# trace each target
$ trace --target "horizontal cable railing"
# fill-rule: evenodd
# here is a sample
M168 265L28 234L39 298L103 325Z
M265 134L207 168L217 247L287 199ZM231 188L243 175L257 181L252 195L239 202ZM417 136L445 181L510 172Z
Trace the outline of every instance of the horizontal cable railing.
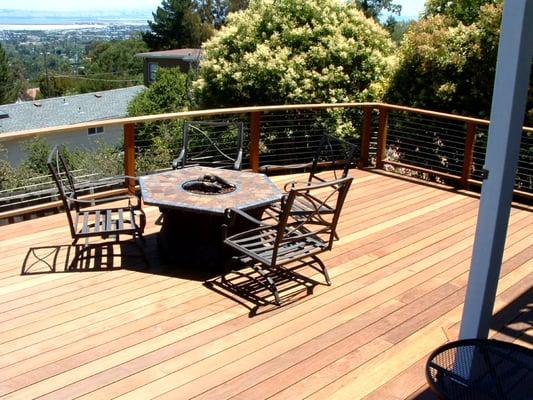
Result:
M313 109L308 110L294 110L263 113L261 117L259 153L259 168L263 171L274 171L280 168L310 163L314 156L322 136L326 133L343 139L350 142L359 144L359 140L361 131L362 111L358 109L335 110L331 109ZM356 158L360 159L360 154L356 154Z
M372 167L466 188L479 186L483 179L483 169L489 121L381 103L347 103L251 107L194 111L110 120L13 133L3 133L0 137L0 147L3 142L70 132L96 126L124 125L124 144L93 161L94 167L103 171L91 171L85 182L87 186L96 185L99 178L123 173L127 175L142 175L170 169L182 146L184 121L241 122L244 128L243 159L242 168L269 173L310 164L323 133L341 137L357 145L356 158L360 167ZM58 208L57 194L52 186L37 179L34 183L28 183L23 187L0 192L0 220L46 208L46 204L37 203L49 202L49 208ZM515 183L516 193L530 200L533 196L533 129L525 127ZM216 146L229 153L234 140L226 134ZM202 141L193 143L195 150L202 151ZM133 181L123 181L133 191ZM120 184L116 182L109 188L116 189ZM2 207L2 200L11 206Z

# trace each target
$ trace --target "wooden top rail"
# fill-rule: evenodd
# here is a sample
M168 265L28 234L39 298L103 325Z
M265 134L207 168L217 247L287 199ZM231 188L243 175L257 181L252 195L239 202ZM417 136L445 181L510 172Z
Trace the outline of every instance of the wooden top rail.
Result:
M4 141L57 133L66 133L81 129L92 128L102 126L134 124L155 122L165 120L203 117L217 115L226 115L257 112L270 112L290 110L322 109L333 108L352 108L369 106L377 108L387 108L391 110L403 111L422 114L430 116L487 125L491 122L489 120L467 117L446 113L431 111L422 109L377 102L356 102L352 103L333 103L311 104L281 105L259 106L227 108L213 109L170 113L133 117L102 120L76 124L44 128L13 132L0 133L0 142ZM533 133L533 127L523 127L523 131Z
M143 116L101 120L62 126L34 129L23 131L0 133L0 142L10 140L56 133L65 133L81 129L121 124L123 125L130 124L147 123L165 120L204 117L209 116L238 114L256 112L270 112L290 110L320 109L333 108L351 108L375 105L375 103L341 103L327 104L322 104L279 105L269 106L258 106L248 107L226 108L191 111L168 113Z

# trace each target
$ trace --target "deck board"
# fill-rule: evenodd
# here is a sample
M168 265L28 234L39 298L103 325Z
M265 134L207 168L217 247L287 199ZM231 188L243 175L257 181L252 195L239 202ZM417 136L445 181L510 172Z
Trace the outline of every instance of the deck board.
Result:
M385 173L353 170L356 179L348 195L338 231L341 237L331 252L322 256L331 274L333 286L322 285L323 277L309 268L297 271L318 282L311 293L290 281L281 285L284 306L260 306L221 287L216 273L187 274L160 261L156 243L158 209L146 206L148 219L146 251L152 265L147 269L140 257L120 257L119 250L131 255L136 248L114 246L110 251L96 254L85 267L87 271L65 272L70 240L64 215L53 215L0 228L0 243L3 259L0 269L0 397L18 399L38 398L206 399L295 399L302 398L321 399L338 398L397 399L415 396L426 388L423 368L426 357L436 346L457 337L465 292L479 202L476 197L446 187L395 178ZM495 308L497 315L491 336L531 346L532 329L516 301L530 302L533 283L533 215L531 207L513 207ZM41 255L54 246L58 248L57 271L51 271L40 261L25 275L20 274L30 248L45 247L36 252ZM273 177L280 188L288 181L305 179L305 174ZM100 269L95 267L95 260L101 260ZM266 291L256 292L267 297Z

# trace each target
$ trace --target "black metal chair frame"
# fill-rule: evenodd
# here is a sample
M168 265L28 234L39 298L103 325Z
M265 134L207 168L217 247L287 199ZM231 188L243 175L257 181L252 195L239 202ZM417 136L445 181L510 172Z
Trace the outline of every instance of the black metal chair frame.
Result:
M321 139L311 165L310 173L306 182L301 182L295 181L289 182L284 186L284 190L287 194L291 190L300 187L305 187L314 183L321 183L328 182L318 174L321 161L324 157L324 153L333 153L333 146L332 142L336 142L346 147L346 158L341 160L333 160L334 166L342 166L340 176L335 168L333 169L334 173L334 180L346 178L353 163L356 153L357 147L353 144L328 134L324 134ZM304 203L295 201L293 208L293 217L301 219L315 210L308 209ZM335 211L325 202L321 207L321 213L331 213ZM266 213L273 214L279 213L279 205L275 204L268 208ZM315 204L321 201L317 198L314 198ZM338 240L338 235L335 233L334 237ZM308 196L312 197L308 192Z
M333 169L334 175L334 179L339 179L348 176L349 169L353 165L357 150L357 146L341 138L325 133L321 137L312 160L306 163L301 163L286 165L283 166L283 171L288 169L295 170L302 169L309 170L308 182L316 181L321 182L326 181L318 175L321 167ZM336 143L346 148L345 155L342 159L337 159L331 160L336 157L334 147L335 142ZM268 173L277 169L276 165L265 165L260 168L261 172Z
M73 240L72 245L76 247L76 259L80 256L77 246L78 239L85 239L84 249L89 248L89 237L99 237L103 239L113 238L120 243L120 235L129 235L138 246L145 261L147 260L143 250L136 242L137 237L144 241L143 233L146 223L146 216L142 209L140 196L136 196L138 201L133 205L131 196L116 196L97 199L80 199L74 177L70 171L67 163L59 148L55 145L48 158L47 164L58 189L67 217L71 234ZM111 201L127 201L127 205L120 207L94 208L94 206ZM120 179L137 179L136 177L124 176ZM92 207L84 211L83 207Z
M323 134L312 162L310 173L308 178L308 182L318 181L321 182L325 182L324 179L317 175L318 174L322 159L328 152L331 156L334 152L333 147L333 142L336 142L345 147L346 147L346 158L344 159L330 161L333 163L334 179L339 179L347 177L350 168L353 164L356 154L357 146L340 138L331 135L326 133L327 134ZM337 176L336 166L342 167L340 176Z
M350 176L333 181L307 185L297 188L292 188L287 194L282 197L279 216L271 216L266 220L259 220L238 209L226 209L227 223L223 226L224 238L224 243L242 254L238 259L243 262L250 265L262 278L259 283L272 292L276 305L281 305L281 301L277 287L273 279L269 276L271 271L284 268L287 264L308 259L317 263L320 269L308 264L324 275L327 285L332 284L325 264L316 256L320 253L331 250L343 204L352 181ZM237 215L257 225L258 227L227 237L228 229L234 222ZM298 214L293 205L297 202L305 204L308 211L304 215ZM320 199L310 194L316 191L325 191L328 187L331 191ZM335 204L327 207L328 213L324 212L325 206L329 201ZM225 271L222 278L225 282L225 274L230 271Z
M215 121L184 121L183 132L183 143L182 148L178 157L172 161L172 168L177 169L192 165L199 165L238 170L241 170L242 166L244 131L244 127L242 122ZM216 137L210 137L208 133L201 128L204 127L215 128L222 127L229 127L235 126L237 133L236 153L231 155L225 153L218 145ZM190 138L192 132L203 136L210 145L194 156L194 158L190 157L188 146ZM223 161L215 161L205 154L209 149L213 149L222 157Z

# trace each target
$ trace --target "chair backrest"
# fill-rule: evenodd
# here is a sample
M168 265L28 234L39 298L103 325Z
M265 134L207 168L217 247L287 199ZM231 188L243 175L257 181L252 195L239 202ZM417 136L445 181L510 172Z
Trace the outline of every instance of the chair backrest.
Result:
M214 121L185 121L183 131L183 146L180 155L177 167L181 168L187 165L199 165L239 170L241 170L243 145L244 130L242 122Z
M353 178L348 176L344 178L312 185L292 188L282 199L281 213L279 219L277 235L273 251L272 263L275 264L279 246L285 244L302 239L302 235L315 244L322 247L323 251L330 250L335 238L336 229L342 208Z
M321 138L314 157L313 160L308 180L310 182L316 181L320 182L324 182L326 181L317 175L323 166L327 166L328 169L332 169L334 173L334 179L347 178L349 169L352 165L356 156L357 146L340 138L325 133Z
M76 190L74 177L70 171L67 163L58 146L55 146L50 153L47 162L48 167L55 182L58 188L59 194L66 212L72 236L74 237L75 234L74 219L72 214L74 209L75 212L79 212L79 203L70 200L79 198Z

